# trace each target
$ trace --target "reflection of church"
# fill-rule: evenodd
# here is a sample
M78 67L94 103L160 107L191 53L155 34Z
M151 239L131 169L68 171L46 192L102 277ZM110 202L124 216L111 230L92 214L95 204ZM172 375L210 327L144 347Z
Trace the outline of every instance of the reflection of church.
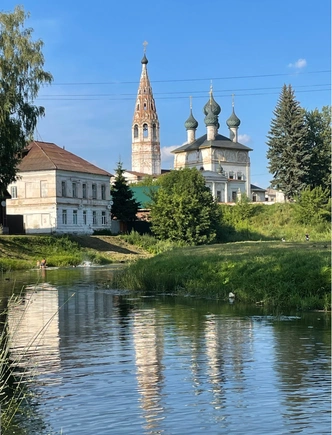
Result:
M229 130L229 138L222 135L218 132L220 126L218 117L221 111L219 104L214 99L211 85L209 98L203 109L206 128L206 134L196 139L197 120L194 118L191 106L189 117L184 124L187 131L187 139L186 143L173 151L174 157L174 169L187 168L196 168L201 171L214 197L221 203L234 202L243 193L253 200L264 201L265 191L250 184L250 160L249 153L252 149L238 142L238 129L240 125L240 119L236 116L233 102L233 112L226 122ZM145 53L141 61L142 69L135 107L132 128L132 171L126 171L125 175L129 183L140 181L147 175L155 177L167 171L161 170L161 158L159 132L159 123L157 111L147 70L148 60Z

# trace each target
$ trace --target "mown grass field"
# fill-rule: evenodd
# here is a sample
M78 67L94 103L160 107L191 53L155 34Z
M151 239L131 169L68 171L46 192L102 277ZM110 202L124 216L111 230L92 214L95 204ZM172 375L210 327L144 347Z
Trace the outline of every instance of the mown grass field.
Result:
M75 266L85 261L89 261L99 264L107 264L111 263L132 261L141 256L147 255L144 250L127 243L119 237L115 236L46 236L42 235L34 236L30 235L18 236L0 236L0 269L4 271L9 270L14 270L27 269L36 267L37 262L46 257L48 266Z

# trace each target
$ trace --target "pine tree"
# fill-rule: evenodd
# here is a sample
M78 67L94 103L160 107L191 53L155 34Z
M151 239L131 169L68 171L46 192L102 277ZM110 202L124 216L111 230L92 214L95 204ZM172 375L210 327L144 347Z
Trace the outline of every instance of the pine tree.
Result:
M331 113L331 108L328 106L324 106L320 112L318 109L311 111L305 111L305 118L307 126L307 139L310 150L310 170L308 184L311 189L318 187L322 187L330 196L331 192Z
M114 183L111 187L111 193L113 201L112 210L112 218L116 217L120 221L124 222L135 221L139 205L136 201L130 188L123 174L125 170L122 167L122 163L118 161L118 165L116 171L116 175Z
M271 122L271 127L268 136L267 144L269 148L267 153L267 157L269 161L269 172L273 174L273 178L271 181L271 186L280 190L285 194L286 198L290 199L299 194L307 185L310 165L310 154L307 139L307 129L305 124L303 111L295 98L291 85L284 85L276 107L274 111L274 117Z

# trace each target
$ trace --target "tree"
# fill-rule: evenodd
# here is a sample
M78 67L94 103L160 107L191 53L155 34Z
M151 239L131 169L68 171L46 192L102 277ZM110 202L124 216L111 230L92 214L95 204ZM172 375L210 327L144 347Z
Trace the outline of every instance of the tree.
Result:
M209 188L205 184L205 179L196 168L186 169L174 170L160 178L160 185L159 189L155 191L152 197L151 210L150 217L151 215L152 231L156 237L162 240L180 241L192 245L208 243L215 240L219 216L218 207L213 198Z
M296 199L295 210L295 217L297 221L303 224L308 225L313 225L328 221L331 219L331 204L329 196L328 189L324 190L321 186L316 187L312 189L308 186L301 193Z
M272 187L279 189L285 194L286 198L290 199L300 193L302 189L306 187L308 180L310 157L307 141L307 130L305 125L303 112L298 102L296 101L292 87L284 85L276 107L274 111L274 117L271 122L271 127L268 136L267 144L269 148L267 153L267 157L269 161L269 172L274 175L271 183Z
M22 7L16 7L13 13L0 13L0 190L4 191L9 183L16 180L17 168L28 141L32 139L38 118L45 115L44 107L34 105L34 101L37 96L41 85L51 83L53 79L51 74L43 70L44 60L42 52L43 44L42 40L32 41L33 28L24 28L25 19L29 17Z
M320 186L327 191L328 197L331 193L331 114L331 108L328 106L324 106L320 112L318 109L311 111L305 111L305 117L307 128L307 140L310 152L310 171L308 179L308 186L312 189Z
M116 217L120 221L124 222L135 221L139 205L133 197L133 193L128 185L126 180L123 174L125 170L122 167L122 163L118 161L118 165L116 171L116 175L114 183L111 187L111 193L113 201L112 210L112 218Z

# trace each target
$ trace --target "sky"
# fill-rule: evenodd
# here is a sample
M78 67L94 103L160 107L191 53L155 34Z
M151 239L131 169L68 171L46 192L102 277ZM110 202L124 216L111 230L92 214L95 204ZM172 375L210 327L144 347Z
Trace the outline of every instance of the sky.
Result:
M31 15L25 24L34 29L34 39L42 39L44 43L45 70L51 72L54 79L52 85L40 89L36 104L45 106L46 114L38 123L35 139L54 143L114 174L118 161L122 162L125 169L131 170L131 130L143 54L143 42L147 41L148 72L153 92L160 124L161 165L163 169L172 169L174 160L172 150L182 145L187 137L184 122L189 117L190 96L192 96L193 113L199 124L195 137L205 134L203 107L208 100L211 80L215 99L222 108L219 133L228 137L229 131L226 122L232 111L232 94L234 94L235 111L241 122L239 129L239 142L251 148L251 183L266 189L272 178L268 171L266 139L283 84L292 85L297 101L308 111L331 104L331 20L330 0L309 1L297 0L154 0L137 1L85 0L59 0L55 1L27 0L21 3L11 0L1 0L0 12L12 12L18 3Z

